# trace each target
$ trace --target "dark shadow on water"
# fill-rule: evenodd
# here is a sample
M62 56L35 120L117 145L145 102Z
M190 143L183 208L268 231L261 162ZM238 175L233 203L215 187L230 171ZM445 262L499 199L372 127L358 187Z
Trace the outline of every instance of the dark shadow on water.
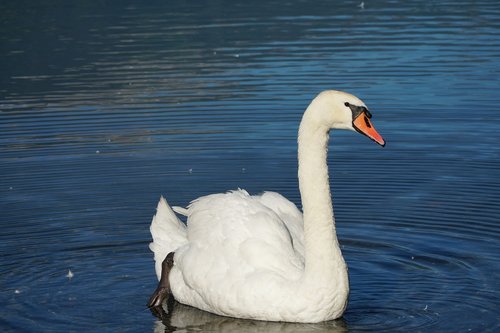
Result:
M255 333L262 332L270 333L277 332L320 332L343 333L348 331L346 322L342 319L314 324L289 323L281 322L274 322L250 320L233 318L216 315L188 306L176 302L172 302L164 306L165 313L162 320L157 320L154 325L154 332L157 333L163 332L167 333L176 332L238 332L242 333L249 332Z

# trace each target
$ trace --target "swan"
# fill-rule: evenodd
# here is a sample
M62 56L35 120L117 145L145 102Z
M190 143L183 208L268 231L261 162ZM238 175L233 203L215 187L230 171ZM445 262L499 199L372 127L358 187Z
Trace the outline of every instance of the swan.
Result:
M305 323L314 323L340 318L346 309L349 290L347 267L342 255L336 233L330 189L327 162L327 152L330 129L354 130L365 135L380 145L385 146L385 141L375 129L370 120L372 116L365 104L355 96L341 91L328 90L321 93L314 98L303 114L298 133L298 175L303 213L294 204L278 193L266 192L260 195L252 195L241 189L224 193L207 195L192 201L186 208L172 207L161 197L150 227L153 240L149 247L154 254L155 268L159 283L148 304L153 312L160 310L163 302L171 296L178 302L220 315L248 319ZM176 214L187 216L187 224L182 223Z

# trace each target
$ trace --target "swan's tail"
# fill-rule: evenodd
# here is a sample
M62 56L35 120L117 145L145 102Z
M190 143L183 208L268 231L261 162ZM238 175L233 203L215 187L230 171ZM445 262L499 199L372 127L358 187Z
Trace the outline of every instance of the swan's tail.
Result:
M168 253L173 252L178 248L187 243L187 235L186 226L179 219L163 197L161 197L157 207L157 212L153 219L150 227L150 231L153 239L149 246L154 255L155 265L155 269L158 279L160 279L162 263Z

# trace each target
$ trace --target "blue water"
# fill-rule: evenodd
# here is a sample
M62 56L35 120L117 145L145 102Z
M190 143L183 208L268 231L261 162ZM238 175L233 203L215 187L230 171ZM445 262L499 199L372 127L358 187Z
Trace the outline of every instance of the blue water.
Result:
M500 130L500 36L500 6L497 1L364 1L330 1L326 2L232 1L189 2L151 1L142 4L130 1L73 2L48 0L41 2L20 1L0 3L0 304L0 327L3 332L142 332L153 331L430 332L496 332L500 330ZM302 112L315 95L325 89L346 90L362 98L372 111L374 124L388 142L383 149L363 137L349 132L332 133L329 161L339 237L349 269L351 284L350 302L342 320L314 325L254 322L219 317L178 305L167 323L156 320L145 305L156 284L148 228L160 194L174 205L184 205L198 196L242 187L255 194L265 190L278 191L300 206L296 175L296 133Z

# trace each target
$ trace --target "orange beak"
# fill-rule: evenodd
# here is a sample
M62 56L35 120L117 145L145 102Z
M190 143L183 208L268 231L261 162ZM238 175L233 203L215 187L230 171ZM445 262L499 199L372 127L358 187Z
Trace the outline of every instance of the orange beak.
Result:
M385 141L382 137L375 129L365 111L353 120L353 126L355 130L367 136L374 141L383 147L384 145L385 147Z

